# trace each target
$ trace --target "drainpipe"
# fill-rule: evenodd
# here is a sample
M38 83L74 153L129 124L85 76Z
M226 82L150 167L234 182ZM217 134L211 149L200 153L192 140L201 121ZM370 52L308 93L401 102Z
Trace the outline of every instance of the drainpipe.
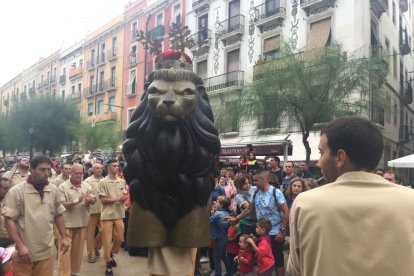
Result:
M145 49L144 62L144 84L146 80L147 64L147 49ZM148 27L149 21L152 15L150 12L147 16L145 27L145 33L147 33L148 29Z

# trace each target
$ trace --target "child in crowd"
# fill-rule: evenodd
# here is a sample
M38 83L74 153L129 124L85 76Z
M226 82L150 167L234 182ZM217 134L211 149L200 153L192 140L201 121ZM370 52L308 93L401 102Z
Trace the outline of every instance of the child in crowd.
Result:
M235 258L238 254L239 253L238 236L237 232L238 224L234 224L236 225L230 225L228 231L228 241L226 249L227 255L230 261L231 265L233 269L233 273L236 273L237 269L237 263L235 262Z
M270 237L268 234L271 229L272 229L272 225L270 221L266 219L261 219L257 221L256 228L256 233L258 237L257 242L257 246L252 238L248 238L246 241L251 245L257 256L258 267L257 268L258 276L272 276L273 268L275 261L272 253Z
M248 234L244 234L240 236L239 241L239 252L237 256L233 259L239 264L239 268L238 270L240 274L240 276L254 276L254 271L253 273L254 268L253 255L252 248L246 240L252 236Z
M221 259L224 262L227 276L233 276L233 272L230 261L226 253L226 247L228 239L227 233L228 231L228 222L224 218L230 214L226 211L230 205L230 201L227 197L223 196L218 196L216 201L213 206L211 213L210 220L210 227L211 235L214 241L214 252L215 274L217 276L221 276Z

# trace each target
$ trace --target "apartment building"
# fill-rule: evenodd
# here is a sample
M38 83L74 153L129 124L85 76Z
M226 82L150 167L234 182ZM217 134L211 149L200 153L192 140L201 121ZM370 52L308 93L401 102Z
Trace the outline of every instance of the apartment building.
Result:
M322 48L335 42L341 43L347 52L361 51L361 56L369 56L382 50L389 58L389 70L386 83L380 86L386 100L384 106L379 107L365 115L381 126L386 144L382 166L385 166L385 161L405 154L413 148L411 136L411 122L414 117L412 101L412 89L411 84L413 67L412 44L412 1L380 0L297 0L297 8L292 7L292 1L282 0L254 0L250 1L230 0L192 0L187 3L187 23L193 31L196 44L192 51L194 58L194 69L204 80L214 110L215 103L224 103L229 111L249 84L260 71L272 69L271 63L276 62L280 55L280 48L283 41L290 42L294 38L298 52L313 48ZM262 124L259 130L256 126L257 122L233 120L226 123L224 128L220 129L220 135L223 146L241 147L248 143L268 145L274 144L274 151L283 155L277 145L281 143L288 134L284 122L275 122L271 125ZM293 148L291 160L305 160L305 154L300 134L293 131L289 138ZM313 133L309 139L312 149L311 160L315 161L319 158L317 148L319 133ZM267 62L255 64L259 58L265 58ZM266 135L259 135L261 129L265 130ZM407 128L409 134L405 135Z
M85 42L83 46L83 52L85 61L84 70L82 77L83 83L83 91L81 109L81 117L86 120L94 124L112 121L121 125L123 107L122 106L122 96L123 50L124 35L123 26L123 14L115 18L85 38Z
M57 79L58 72L60 71L60 50L56 51L56 52L45 58L41 58L38 65L37 71L37 90L40 95L47 95L56 96L56 94L59 89L59 83Z

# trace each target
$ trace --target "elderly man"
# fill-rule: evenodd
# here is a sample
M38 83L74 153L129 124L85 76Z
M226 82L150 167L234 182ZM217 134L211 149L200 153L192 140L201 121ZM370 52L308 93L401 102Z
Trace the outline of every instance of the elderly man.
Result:
M92 193L88 183L82 182L83 170L83 166L79 164L74 164L71 168L70 179L59 186L60 198L63 205L67 210L64 214L66 234L71 245L69 250L64 253L60 251L58 255L59 265L59 275L64 276L77 275L80 271L81 264L86 233L86 227L88 224L90 216L89 211L89 206L95 203L96 199Z
M84 180L90 185L91 193L95 196L97 200L95 204L90 208L90 219L86 231L87 250L89 263L95 263L97 259L97 254L102 246L102 237L99 232L98 235L95 239L95 232L97 227L99 227L102 206L101 200L99 198L99 183L102 178L103 165L99 163L95 163L92 167L92 171L93 175Z
M31 275L36 276L53 275L53 250L54 246L53 227L53 221L55 222L61 236L60 249L64 252L68 251L69 244L66 236L63 214L65 209L60 202L59 197L59 193L56 187L48 183L48 179L51 171L51 160L47 157L42 155L36 156L30 161L31 171L31 175L23 182L12 187L6 195L5 202L2 212L6 220L6 227L10 236L15 241L17 252L17 258L13 261L14 276L24 276Z
M383 138L380 130L371 122L362 118L350 116L336 119L328 124L321 132L319 150L321 155L317 165L321 168L322 173L329 184L300 194L295 200L291 209L290 222L290 253L287 267L292 276L322 276L326 275L345 276L364 276L368 275L383 276L401 276L414 275L414 247L412 242L414 225L414 191L394 184L373 173L379 162L383 151Z
M25 157L19 157L15 166L9 171L4 173L3 176L9 180L10 184L12 187L20 183L24 182L29 174L30 174L29 169L29 158Z

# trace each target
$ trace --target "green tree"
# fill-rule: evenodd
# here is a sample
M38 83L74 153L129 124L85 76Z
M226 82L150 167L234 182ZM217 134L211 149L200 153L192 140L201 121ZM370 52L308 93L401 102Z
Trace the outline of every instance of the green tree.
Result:
M108 122L98 123L94 126L89 122L83 121L79 128L78 135L84 150L93 152L99 149L111 149L114 153L117 148L122 142L122 133L119 128L117 124L113 122Z
M47 151L54 152L60 150L63 145L67 144L75 138L74 133L75 128L79 126L79 114L77 106L70 102L64 102L54 97L46 96L37 96L29 101L21 102L16 106L10 115L6 118L7 132L6 136L9 141L6 148L11 146L10 143L21 150L25 149L28 150L31 142L33 147L45 153ZM32 134L28 133L32 127Z
M242 117L248 120L257 120L256 129L275 128L282 122L290 129L299 128L302 135L302 141L306 151L306 162L309 162L311 151L308 140L309 134L320 123L328 122L337 116L348 114L354 114L371 116L373 107L380 103L382 98L378 88L387 75L387 60L377 51L371 51L369 58L356 53L346 54L340 45L336 44L322 49L297 53L285 43L280 59L266 62L255 67L254 80L251 86L243 92L240 102L240 113Z

